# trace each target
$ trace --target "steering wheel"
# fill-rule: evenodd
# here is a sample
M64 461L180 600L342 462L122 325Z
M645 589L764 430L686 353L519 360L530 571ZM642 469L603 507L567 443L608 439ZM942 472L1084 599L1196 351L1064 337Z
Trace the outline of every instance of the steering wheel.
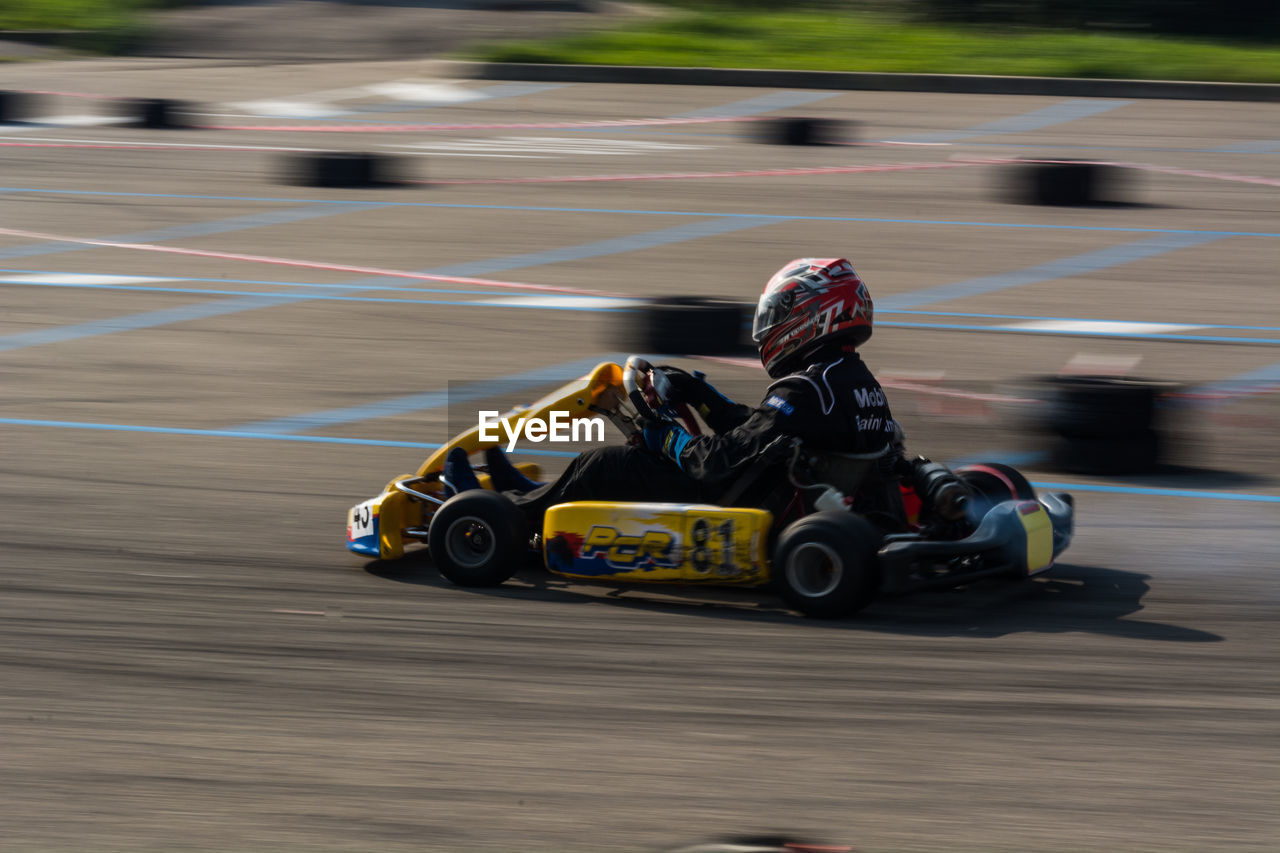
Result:
M700 426L689 407L685 403L662 400L661 389L670 386L665 376L642 357L633 354L626 361L623 373L623 385L628 397L641 417L652 420L670 419L663 409L672 410L689 434L696 436L702 434Z

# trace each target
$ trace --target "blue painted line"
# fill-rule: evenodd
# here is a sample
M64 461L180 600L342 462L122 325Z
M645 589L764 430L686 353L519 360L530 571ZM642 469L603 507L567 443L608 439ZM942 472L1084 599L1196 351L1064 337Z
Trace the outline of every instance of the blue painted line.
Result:
M1125 100L1073 99L1026 113L979 124L962 130L934 132L895 137L895 141L943 142L964 140L985 136L1033 131L1092 116L1128 105L1133 102Z
M200 237L266 226L283 224L347 213L354 213L373 209L378 206L360 202L346 202L340 209L322 205L309 205L274 211L261 212L224 219L99 238L117 242L152 243L191 237ZM0 260L103 248L98 246L67 242L42 242L42 243L0 250Z
M1241 373L1234 376L1198 387L1187 393L1195 395L1210 395L1225 394L1230 395L1280 385L1280 361L1273 364Z
M1016 467L1033 465L1044 460L1048 455L1042 451L1006 452L997 451L984 453L948 463L952 469L968 465L987 463L998 463Z
M1150 496L1270 503L1280 503L1280 495L1210 491L1131 486L1051 482L1031 482L1036 489L1067 490L1074 492L1090 492Z
M1016 271L977 278L884 298L877 307L890 311L918 307L933 303L975 296L1049 280L1089 273L1220 239L1220 235L1188 234L1162 236L1090 252L1057 260Z
M323 293L315 291L246 297L145 312L69 326L16 334L0 337L0 352L126 331L134 331L198 319L300 302L315 298L349 295L384 282L386 277L371 276L345 283L352 289L347 293ZM693 223L660 230L542 252L485 260L426 270L422 274L441 275L478 275L522 267L595 257L664 245L771 224L777 220L771 217L732 217Z
M456 307L469 308L565 311L591 313L619 313L631 310L627 307L617 307L612 297L575 297L579 304L541 304L533 300L505 304L499 300L512 298L523 299L529 295L524 291L495 289L491 291L467 291L422 289L426 292L485 296L481 299L427 299L309 294L291 297L296 300ZM1233 336L1214 336L1161 333L1021 328L975 324L954 324L881 320L877 321L880 327L951 331L969 331L1200 342L1262 344L1280 344L1280 339ZM137 285L90 284L50 282L7 282L0 276L0 284L8 283L18 286L166 293L190 295L254 297L280 295L267 292ZM970 314L961 312L883 311L882 314L928 314L963 317L993 317L1011 319L1072 321L1067 319L1026 316ZM1258 331L1280 331L1279 327L1222 326L1207 325L1202 327ZM368 291L383 290L414 293L418 289L369 286L361 289ZM320 285L261 282L296 287L325 287ZM1079 319L1074 322L1114 322L1092 319Z
M609 208L559 207L524 205L503 205L433 202L363 202L370 207L409 207L547 213L583 213L712 218L768 218L780 221L866 223L1069 231L1082 232L1187 235L1208 235L1216 237L1280 237L1280 232L1256 231L1220 231L1200 229L1177 229L1026 223L1022 222L991 222L964 220L942 220L871 217L767 214L734 212ZM0 193L16 194L23 193L62 195L155 198L171 198L210 201L235 201L269 203L297 203L298 199L271 197L232 197L184 194L133 193L83 190L60 190L14 187L0 187ZM306 199L309 204L352 205L346 200Z
M896 310L881 309L877 305L877 314L891 314L986 319L996 319L1030 321L1081 322L1134 322L1176 324L1194 326L1207 329L1225 329L1255 331L1273 331L1280 332L1280 327L1235 325L1197 323L1185 323L1181 321L1159 320L1105 320L1098 318L1070 317L1030 315L1017 315L919 310Z
M1064 337L1090 337L1160 341L1268 345L1280 345L1280 339L1233 336L1218 336L1090 330L1045 329L969 324L917 323L902 321L881 321L876 324L882 327L927 330L981 332L1045 335Z
M439 449L442 445L430 443L324 436L260 433L238 431L164 427L30 419L0 418L1 425L127 432L174 435L289 441L311 443L419 449L433 451ZM518 452L524 455L565 458L574 458L579 454L569 451L556 451L532 449L521 447Z
M292 301L345 302L371 304L393 304L462 307L481 307L489 309L543 310L612 313L623 312L631 309L610 304L613 300L608 297L599 297L597 305L580 304L570 305L543 304L533 301L505 304L497 300L529 297L528 292L497 289L483 294L490 298L457 300L437 299L386 298L362 296L343 296L323 294L274 294L265 292L133 285L93 285L44 283L33 285L19 282L13 285L62 288L81 288L133 292L171 293L184 295L257 297L278 295ZM4 350L4 338L0 338L0 351ZM593 300L595 297L573 297L582 300ZM87 335L74 335L71 339ZM371 291L379 288L363 288ZM0 279L0 284L7 283Z
M467 290L426 286L400 287L388 284L360 286L341 283L327 283L170 276L147 276L157 281L188 282L206 282L222 284L240 284L323 290L420 293L503 297L529 294L523 289L488 288L481 290ZM0 269L0 284L28 287L46 287L79 289L132 290L204 294L247 295L273 295L269 292L253 291L220 291L198 288L175 288L162 285L95 283L20 280L15 274L25 275L78 276L84 273L27 269Z
M243 432L234 430L215 430L31 419L0 418L0 425L27 427L58 428L245 439L290 441L309 443L436 450L440 444L326 436ZM1174 497L1216 500L1280 503L1280 495L1224 492L1094 484L1047 482L1032 482L1037 489L1070 490L1074 492L1098 492L1163 497ZM519 452L524 455L566 458L574 458L579 454L568 451L554 451L523 448Z
M646 232L574 246L500 258L457 264L433 269L430 274L454 276L478 276L513 269L585 259L640 250L774 224L783 220L777 217L758 216L745 218L729 217L696 222L650 232Z
M132 331L299 302L309 298L304 294L282 294L257 296L200 303L65 326L0 336L0 353L28 347L63 342L106 334Z
M401 396L349 407L327 410L244 424L233 429L238 432L261 434L290 434L305 430L431 410L454 404L468 402L527 390L532 387L568 382L587 373L602 361L625 362L626 354L611 353L601 356L574 360L492 380L472 383L459 387Z
M1257 142L1242 143L1211 149L1202 149L1206 153L1280 153L1280 140L1270 140Z

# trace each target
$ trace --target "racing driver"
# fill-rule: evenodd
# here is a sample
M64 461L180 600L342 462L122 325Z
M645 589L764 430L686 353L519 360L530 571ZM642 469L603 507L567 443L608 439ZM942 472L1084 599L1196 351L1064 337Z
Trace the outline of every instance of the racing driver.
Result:
M799 438L806 449L863 454L885 451L879 470L886 487L879 494L897 494L898 476L909 476L918 494L944 518L955 521L963 517L965 486L944 467L921 457L910 463L902 457L901 432L891 413L883 389L856 351L873 333L873 303L867 288L848 260L805 258L788 262L767 282L755 315L752 335L771 380L761 403L753 408L730 401L702 378L671 367L657 367L666 376L666 403L682 402L697 410L714 434L693 436L673 420L661 419L644 422L642 442L596 448L580 454L556 481L541 485L525 479L496 447L485 451L493 485L519 505L536 527L549 506L576 500L656 501L718 503L728 495L739 505L763 505L778 514L794 495L784 476L760 477L762 487L743 500L734 486L778 439ZM446 460L444 480L449 493L480 487L463 450L455 447Z

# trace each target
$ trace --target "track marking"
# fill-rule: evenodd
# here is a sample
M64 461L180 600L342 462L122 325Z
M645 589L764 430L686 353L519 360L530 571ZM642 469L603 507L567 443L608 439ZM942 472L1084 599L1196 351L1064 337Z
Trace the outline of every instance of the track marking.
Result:
M892 295L879 301L883 310L898 310L980 295L1035 283L1089 273L1221 239L1219 235L1206 234L1188 235L1164 235L1136 242L1124 244L1051 261L1020 270L980 277L903 294Z
M5 418L0 418L0 425L16 426L129 432L170 435L286 441L309 443L418 449L434 451L442 445L426 443L293 434L257 434L223 430L193 429L84 422ZM1280 494L1242 493L1094 484L1032 481L1035 488L1089 492L1102 492L1145 496L1270 503L1280 503ZM576 458L579 454L568 451L551 451L521 447L518 451L519 455L567 458Z
M1011 331L1020 331L1068 334L1095 334L1121 336L1142 336L1178 332L1202 328L1196 325L1190 325L1100 320L1053 320L1047 319L1006 325L1002 327Z
M46 285L73 287L109 287L113 285L124 285L172 281L172 279L156 277L98 274L64 273L28 273L15 275L5 275L0 281L13 284Z
M437 450L443 445L432 443L293 434L250 433L227 430L163 427L104 423L5 418L0 418L0 425L93 430L186 436L288 441L306 443L417 449L431 451ZM565 458L575 458L580 454L569 451L557 451L533 449L522 446L517 452L522 455Z
M41 244L0 249L0 259L36 256L82 250L96 244L107 245L114 243L129 245L144 241L155 242L188 237L202 237L272 225L285 224L336 215L362 212L377 207L364 202L344 202L339 206L305 204L279 210L265 211L222 219L107 237L95 242L92 238L62 238L55 235L41 235L36 238L47 242ZM0 233L8 233L19 236L38 233L0 229Z
M591 310L631 308L647 304L646 300L638 299L564 296L514 296L479 300L465 304L478 306L550 308L565 310Z
M1042 223L917 219L874 217L751 213L713 211L631 208L611 208L441 202L369 201L360 203L371 207L399 207L474 210L493 210L540 213L579 213L712 218L753 218L765 216L782 221L813 222L836 222L1016 229L1131 234L1207 235L1214 237L1246 237L1279 238L1280 231L1236 231L1052 224ZM223 196L181 193L154 193L90 190L73 190L27 187L0 187L0 193L132 198L181 199L207 201L234 201L276 204L298 204L298 198L251 196ZM305 201L313 205L353 205L351 200L310 198Z
M230 428L235 432L276 435L291 434L323 427L331 427L406 414L417 413L468 402L525 391L534 387L565 383L586 375L602 361L623 362L627 354L610 353L539 368L521 373L439 390L399 396L357 405L253 422Z
M0 124L0 133L22 133L30 131L46 130L50 128L68 128L106 126L126 124L134 120L124 116L107 116L84 114L74 114L42 117L38 118L28 119L20 123L10 123Z
M498 281L471 277L495 271L604 256L649 248L771 224L777 220L771 217L726 217L683 224L679 226L553 250L465 263L419 273L378 268L111 241L79 239L12 229L0 229L0 233L63 241L116 248L355 273L368 277L347 283L356 294L383 276L511 290L612 297L620 294L520 282ZM0 352L127 331L135 331L198 319L303 302L313 298L334 297L332 292L303 291L295 294L258 295L191 305L0 337Z
M726 118L758 115L762 113L799 106L847 94L842 91L824 91L820 92L783 90L726 104L701 108L678 114L673 118Z
M428 153L458 156L493 155L516 157L522 154L544 159L546 155L631 156L662 151L704 150L715 146L695 145L604 138L514 136L489 139L468 139L410 143L391 146L400 149L407 149L406 153Z
M619 119L615 120L587 120L552 122L469 123L443 124L401 124L381 123L306 126L300 125L217 125L202 129L237 131L335 133L419 133L466 130L560 129L619 128L747 122L757 120L750 117L736 117Z
M462 179L415 181L411 182L435 185L477 185L546 183L679 180L717 178L763 177L889 172L909 171L948 168L959 165L976 165L965 163L942 162L938 163L896 164L800 168L744 170L736 171L660 173L611 175L532 177L484 179Z
M1129 105L1133 101L1123 100L1070 99L1048 107L975 125L967 129L913 134L897 137L897 141L951 142L985 136L1029 132L1096 115Z

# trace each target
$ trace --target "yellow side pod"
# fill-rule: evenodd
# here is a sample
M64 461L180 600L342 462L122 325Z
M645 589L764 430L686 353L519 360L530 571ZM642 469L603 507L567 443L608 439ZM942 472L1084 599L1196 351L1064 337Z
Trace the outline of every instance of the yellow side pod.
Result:
M772 515L767 510L670 503L616 503L600 501L581 501L554 506L546 513L543 531L544 560L549 571L569 577L613 579L631 581L732 584L754 585L768 581L767 547Z

